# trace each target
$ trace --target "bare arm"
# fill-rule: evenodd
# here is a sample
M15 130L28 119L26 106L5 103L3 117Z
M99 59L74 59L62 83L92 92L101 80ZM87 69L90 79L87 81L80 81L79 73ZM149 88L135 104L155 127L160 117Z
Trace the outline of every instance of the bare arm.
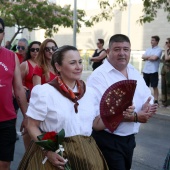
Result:
M25 62L24 62L20 64L20 68L22 80L23 82L25 79L25 77L28 73L28 68L26 60Z
M32 79L33 83L33 86L40 84L41 84L41 77L37 75L34 75Z
M125 112L124 110L123 114L124 118L123 121L128 122L134 122L134 113L133 115L135 107L133 106L129 106L128 109L127 108ZM106 128L100 116L98 116L94 119L93 124L93 129L97 131L106 129Z
M100 116L98 116L94 119L93 124L93 129L97 131L102 130L104 130L106 128Z
M40 122L41 121L33 119L29 117L28 118L28 131L30 136L34 141L38 141L37 136L41 135L41 131L39 130ZM51 151L47 151L46 153L46 157L47 156L49 161L55 166L61 166L60 169L64 170L64 168L65 162L63 158L56 153Z
M24 85L26 75L28 74L28 65L26 61L20 64L20 68L21 74L22 82ZM25 85L24 88L25 90L29 90L28 89Z
M107 54L106 51L102 51L99 56L91 58L91 61L96 62L98 62L106 57Z
M15 64L16 62L14 74L13 84L13 88L15 96L17 100L17 102L20 108L23 115L23 119L24 118L21 126L21 130L20 128L21 132L25 126L26 128L26 122L24 120L26 118L26 114L25 114L27 110L28 105L27 103L25 91L22 84L21 75L19 63L17 56L15 54Z
M27 129L31 138L35 141L38 141L37 136L41 135L41 131L39 130L40 122L41 121L33 119L29 117L28 118L28 125Z

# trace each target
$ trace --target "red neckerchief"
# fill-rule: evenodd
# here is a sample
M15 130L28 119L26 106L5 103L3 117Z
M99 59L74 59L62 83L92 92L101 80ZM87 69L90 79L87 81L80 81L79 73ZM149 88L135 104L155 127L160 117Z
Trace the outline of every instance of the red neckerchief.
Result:
M86 89L85 83L81 80L77 80L76 83L78 90L77 94L76 92L75 94L63 81L60 76L56 76L54 80L53 78L53 80L49 82L49 84L56 88L61 94L71 100L71 101L75 103L74 105L75 111L77 114L78 112L78 104L79 106L78 100L83 97L84 94Z

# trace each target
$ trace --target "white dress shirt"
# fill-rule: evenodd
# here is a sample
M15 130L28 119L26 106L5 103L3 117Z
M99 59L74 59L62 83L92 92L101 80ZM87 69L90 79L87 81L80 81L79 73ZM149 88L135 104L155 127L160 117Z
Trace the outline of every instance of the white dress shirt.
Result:
M105 91L113 84L119 81L123 80L127 80L127 79L122 73L117 70L109 63L107 59L106 59L103 64L94 71L90 76L87 81L87 86L91 87L94 89L96 96L96 100L100 105L100 101ZM137 84L133 100L133 104L135 107L135 111L137 112L141 110L142 106L151 95L151 93L150 89L146 86L145 82L139 72L130 64L128 64L127 69L128 79L131 80L137 80ZM138 133L139 129L140 123L130 122L122 122L118 127L113 133L117 135L124 136L125 136ZM106 131L110 131L107 128ZM153 96L152 98L152 103L153 101Z
M76 113L74 108L74 104L72 101L65 97L57 90L52 86L48 84L43 84L45 85L38 85L34 87L32 91L29 106L26 115L36 120L41 120L40 127L44 132L48 132L53 131L58 132L63 128L65 131L65 136L68 137L78 135L90 136L92 132L92 127L93 121L97 115L96 103L93 92L91 88L86 88L86 91L83 97L79 100L78 101L79 105L78 106L78 113ZM76 87L75 89L72 91L76 91Z
M159 68L160 60L162 53L162 49L160 47L156 46L155 47L151 48L153 47L147 49L144 54L145 56L149 56L153 55L158 57L158 59L153 61L147 60L145 62L143 70L143 73L147 73L148 74L158 72Z

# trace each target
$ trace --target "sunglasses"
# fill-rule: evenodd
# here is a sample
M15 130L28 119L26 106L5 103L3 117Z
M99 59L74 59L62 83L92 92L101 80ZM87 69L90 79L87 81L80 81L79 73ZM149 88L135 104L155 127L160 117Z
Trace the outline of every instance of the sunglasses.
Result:
M59 48L57 46L54 46L50 47L45 47L45 51L48 52L50 52L52 50L53 53L55 51Z
M1 27L0 29L0 33L3 33L4 31Z
M20 50L25 50L25 47L23 46L17 46L17 49Z
M33 52L39 52L39 48L30 48L30 51Z

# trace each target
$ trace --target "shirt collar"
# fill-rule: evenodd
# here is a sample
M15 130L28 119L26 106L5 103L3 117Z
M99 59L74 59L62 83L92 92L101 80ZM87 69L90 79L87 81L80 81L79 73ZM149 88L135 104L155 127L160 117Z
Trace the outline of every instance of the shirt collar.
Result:
M113 70L117 70L109 63L108 59L105 59L104 63L105 67L105 69L107 73ZM134 66L128 63L127 68L135 69L134 68Z
M157 46L152 47L152 49L157 48L158 48L158 44Z

